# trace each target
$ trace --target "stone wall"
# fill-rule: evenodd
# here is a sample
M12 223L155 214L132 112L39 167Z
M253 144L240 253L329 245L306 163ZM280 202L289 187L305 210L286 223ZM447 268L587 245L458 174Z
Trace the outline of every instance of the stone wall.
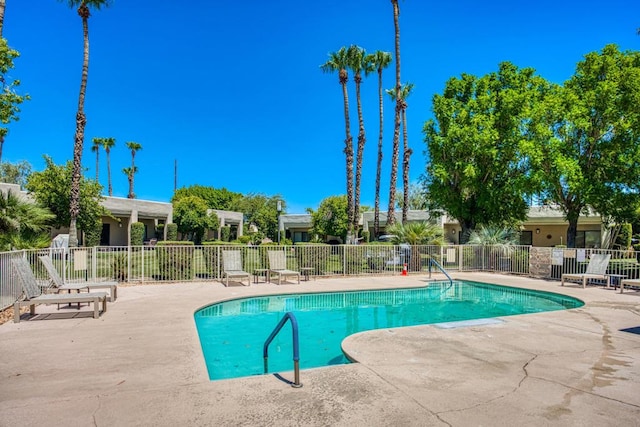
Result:
M530 276L540 278L550 278L552 271L551 263L552 259L552 248L546 247L531 247L530 251L529 270Z

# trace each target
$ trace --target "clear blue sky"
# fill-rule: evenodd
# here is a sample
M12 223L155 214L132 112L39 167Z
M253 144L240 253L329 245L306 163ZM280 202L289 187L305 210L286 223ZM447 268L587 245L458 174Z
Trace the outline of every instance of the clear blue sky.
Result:
M92 137L116 137L111 161L114 196L127 196L128 184L122 169L131 165L125 141L136 141L144 147L136 156L135 192L140 199L169 201L174 188L174 158L178 163L178 187L199 184L244 193L282 194L291 213L302 213L329 195L345 194L344 126L341 91L336 75L323 74L319 67L330 52L355 43L369 51L394 51L393 9L390 0L260 1L236 1L114 0L110 8L95 12L90 19L90 68L86 102L87 123L83 161L87 177L95 177L95 156L90 150ZM636 28L640 26L640 4L637 0L581 1L454 1L400 0L402 79L415 84L407 112L409 143L412 148L411 179L416 182L426 166L422 127L431 114L431 96L441 92L447 79L465 73L480 75L496 70L500 61L510 61L521 67L533 67L544 77L559 84L569 78L584 55L614 42L624 49L640 49ZM42 154L48 154L59 164L71 159L82 58L81 18L63 2L52 0L7 0L3 34L21 54L13 74L33 100L23 104L20 122L12 124L4 146L3 161L28 160L37 171L43 168ZM366 78L362 88L367 140L363 169L362 204L374 206L378 124L377 77ZM381 205L387 208L394 105L385 99L385 152ZM349 85L354 141L358 131L353 83ZM101 151L100 182L107 188L105 151ZM394 86L394 64L384 75L386 89Z

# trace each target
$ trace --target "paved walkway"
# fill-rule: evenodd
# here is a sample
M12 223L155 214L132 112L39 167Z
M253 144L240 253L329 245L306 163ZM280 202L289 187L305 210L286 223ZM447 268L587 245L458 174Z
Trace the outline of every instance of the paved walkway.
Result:
M295 389L271 375L209 382L192 315L200 307L224 299L286 292L424 286L424 276L311 280L293 285L254 284L250 287L225 287L219 283L201 283L120 287L118 299L98 321L89 317L89 312L38 306L36 318L0 326L0 425L129 426L436 426L546 426L640 426L640 292L619 293L601 288L560 287L559 283L518 277L473 273L454 277L565 293L585 300L586 306L573 310L507 317L497 324L445 329L430 325L372 331L349 336L343 343L344 349L361 363L301 371L302 388Z

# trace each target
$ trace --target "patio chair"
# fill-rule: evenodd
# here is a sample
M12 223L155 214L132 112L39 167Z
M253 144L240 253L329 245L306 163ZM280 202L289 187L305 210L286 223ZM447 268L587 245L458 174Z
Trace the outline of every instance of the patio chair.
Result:
M20 307L30 305L30 314L35 316L35 306L42 304L87 303L94 303L93 317L99 319L99 304L102 303L102 312L105 313L107 309L107 292L94 292L71 294L43 293L41 288L38 283L28 262L25 258L12 258L11 263L17 279L23 288L24 300L19 300L14 303L14 323L20 323Z
M604 280L608 288L610 284L610 278L606 274L611 254L593 254L590 259L584 274L562 274L561 279L561 286L564 286L565 280L581 281L584 289L587 283L589 279Z
M55 267L49 255L43 255L38 257L44 266L54 287L59 290L75 291L86 290L91 291L91 289L109 289L110 293L108 299L110 303L117 299L117 282L108 281L100 282L65 283Z
M222 250L223 264L223 277L227 280L223 283L228 287L230 278L238 278L242 285L242 278L247 277L247 286L250 286L251 282L251 275L247 272L243 270L242 263L241 251L237 250Z
M296 276L299 284L300 282L300 272L292 270L288 270L286 267L286 255L284 251L279 250L275 251L268 251L269 267L269 273L270 278L275 273L278 277L278 286L282 283L283 276L286 282L286 277Z

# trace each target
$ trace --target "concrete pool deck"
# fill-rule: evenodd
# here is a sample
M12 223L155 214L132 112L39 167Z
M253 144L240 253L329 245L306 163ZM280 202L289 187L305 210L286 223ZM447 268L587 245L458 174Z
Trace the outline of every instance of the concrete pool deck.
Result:
M630 291L624 294L600 287L560 286L560 282L482 273L452 274L456 278L557 292L577 297L587 304L579 309L506 317L497 323L447 329L429 325L371 331L349 336L343 343L344 349L361 363L300 371L303 388L296 389L272 375L209 382L192 314L201 307L220 300L247 296L299 292L425 286L425 276L318 279L296 285L253 284L249 287L224 287L220 282L127 286L119 288L119 297L97 321L86 308L56 310L55 306L38 306L36 318L0 325L0 425L139 426L448 426L489 425L640 426L640 292ZM293 380L293 372L282 372L282 377Z

